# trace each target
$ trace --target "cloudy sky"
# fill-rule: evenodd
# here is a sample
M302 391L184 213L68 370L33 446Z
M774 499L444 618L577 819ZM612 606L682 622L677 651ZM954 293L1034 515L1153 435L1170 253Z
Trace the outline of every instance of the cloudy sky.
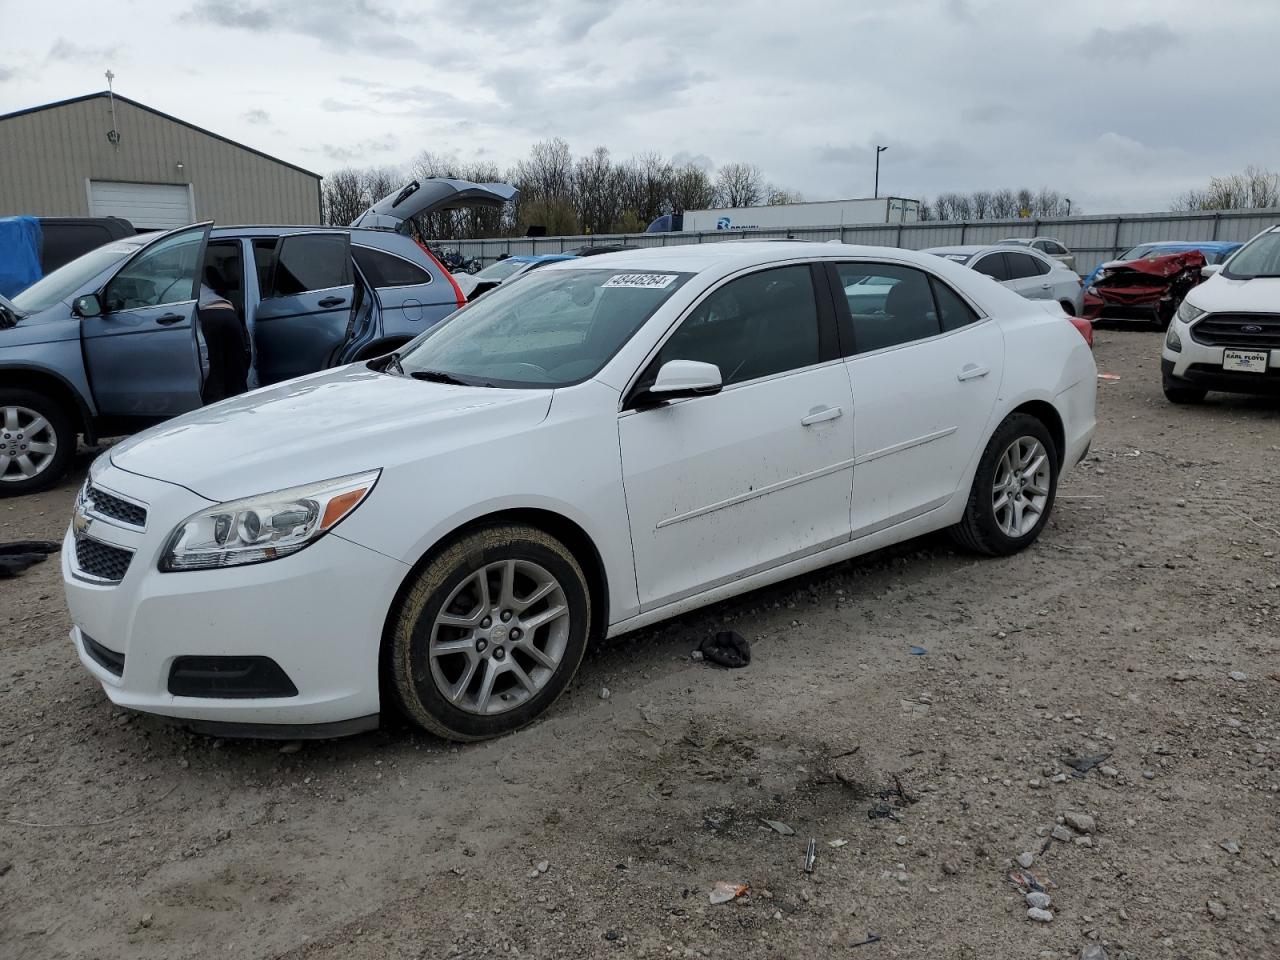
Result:
M108 66L120 93L320 173L345 165L403 164L423 149L510 164L539 139L560 135L579 153L603 143L619 158L649 150L713 165L739 159L759 164L771 181L815 199L871 195L874 143L890 146L882 158L881 191L910 198L980 188L1052 186L1090 213L1165 209L1172 195L1250 164L1280 167L1280 130L1275 103L1280 12L1274 0L1056 0L723 0L458 0L406 3L395 0L125 0L118 2L0 0L7 54L0 62L0 113L103 89Z

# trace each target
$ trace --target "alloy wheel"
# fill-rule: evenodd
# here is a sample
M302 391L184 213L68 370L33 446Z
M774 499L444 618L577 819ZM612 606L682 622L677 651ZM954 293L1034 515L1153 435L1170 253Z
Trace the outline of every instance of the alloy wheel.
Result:
M0 483L27 481L39 475L53 462L58 446L57 436L52 424L39 412L25 406L9 405L0 408Z
M1043 444L1035 437L1023 436L1013 441L1006 449L997 462L992 495L992 504L997 524L1005 535L1015 539L1023 537L1033 530L1047 507L1050 492L1051 466L1048 453Z
M545 567L528 560L507 559L493 562L471 573L453 590L433 622L428 647L431 675L437 688L450 704L469 713L487 715L504 713L528 701L546 686L561 663L568 645L570 633L569 605L562 585Z

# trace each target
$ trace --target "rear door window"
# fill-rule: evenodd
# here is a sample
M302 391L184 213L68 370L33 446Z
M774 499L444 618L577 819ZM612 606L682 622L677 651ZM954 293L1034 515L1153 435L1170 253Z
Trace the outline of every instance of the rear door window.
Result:
M41 260L44 272L49 273L76 258L112 240L112 233L102 224L42 222L42 237Z
M431 273L403 258L378 249L356 245L351 248L353 257L366 279L376 288L419 285L430 283L432 279Z
M1040 275L1040 262L1035 258L1025 254L1016 253L1004 254L1009 274L1009 279L1021 279L1034 277ZM1048 272L1046 267L1044 272Z
M1005 253L991 253L977 260L973 265L973 269L999 281L1005 281L1012 278L1007 263Z
M852 321L855 353L862 353L933 337L942 330L928 276L917 269L888 264L860 263L841 263L836 265L838 282L845 295Z
M301 234L282 238L277 245L268 295L263 300L344 286L352 283L351 253L346 236L333 234Z

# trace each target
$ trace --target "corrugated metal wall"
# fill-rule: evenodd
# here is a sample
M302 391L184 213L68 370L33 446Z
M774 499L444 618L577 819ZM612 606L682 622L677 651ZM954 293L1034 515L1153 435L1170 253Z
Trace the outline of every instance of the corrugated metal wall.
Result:
M502 254L552 254L588 244L623 243L634 246L663 246L742 239L786 238L816 241L840 240L848 243L916 249L950 245L991 243L1010 237L1046 235L1056 237L1076 254L1076 270L1085 275L1100 263L1114 258L1138 243L1165 240L1211 240L1244 241L1280 220L1280 209L1175 214L1171 213L1076 217L1039 220L936 222L901 225L868 225L749 231L717 231L698 233L646 234L438 241L443 248L458 248L463 255L490 263Z
M193 185L196 219L213 219L221 223L317 224L320 219L318 178L116 98L116 127L121 137L117 148L105 136L113 126L109 99L97 97L0 120L0 215L89 216L86 180L96 180Z

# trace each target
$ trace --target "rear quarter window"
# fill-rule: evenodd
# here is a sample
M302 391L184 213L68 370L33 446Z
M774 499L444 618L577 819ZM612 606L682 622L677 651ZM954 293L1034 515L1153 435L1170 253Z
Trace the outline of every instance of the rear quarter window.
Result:
M397 255L373 248L356 245L352 247L353 258L368 281L376 288L429 284L433 280L432 275L425 269Z

